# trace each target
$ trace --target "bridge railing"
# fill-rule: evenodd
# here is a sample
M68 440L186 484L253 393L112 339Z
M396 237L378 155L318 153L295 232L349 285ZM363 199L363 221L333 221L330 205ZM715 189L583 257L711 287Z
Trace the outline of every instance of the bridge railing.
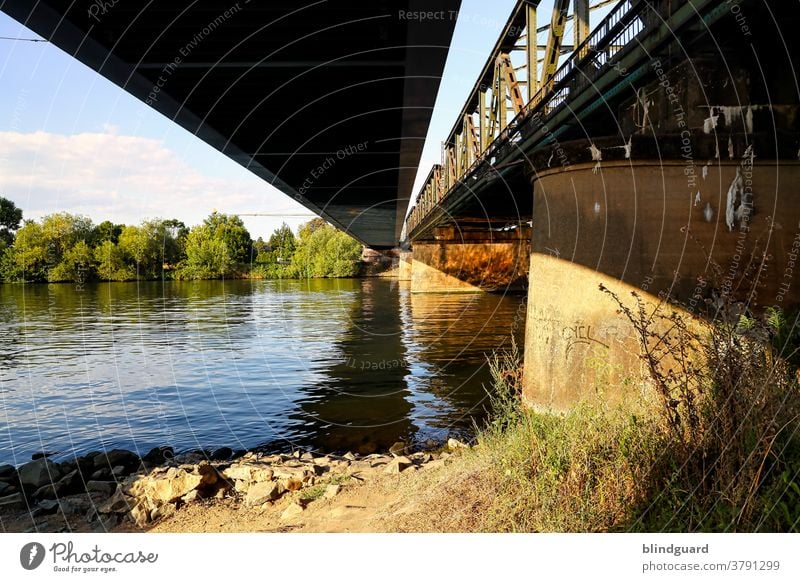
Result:
M539 47L536 38L535 9L538 2L521 0L509 19L503 34L461 113L461 119L455 125L442 149L442 162L431 170L406 221L406 234L411 235L430 213L459 185L482 168L489 169L500 149L519 140L523 129L534 116L544 122L564 106L571 96L584 90L599 76L618 65L619 57L647 27L648 13L653 10L652 4L643 0L620 0L591 33L582 38L578 34L578 22L572 52L564 63L549 75L546 64L562 52L563 25L567 18L568 0L556 0L544 57L538 59ZM527 66L514 68L510 61L510 52L522 50L527 54ZM588 24L588 2L576 2L576 14L582 10ZM518 80L515 73L526 68L527 81ZM540 79L538 75L538 62L544 62ZM527 101L523 101L521 87L526 89ZM609 2L602 2L592 7L603 6ZM509 112L514 116L508 121Z

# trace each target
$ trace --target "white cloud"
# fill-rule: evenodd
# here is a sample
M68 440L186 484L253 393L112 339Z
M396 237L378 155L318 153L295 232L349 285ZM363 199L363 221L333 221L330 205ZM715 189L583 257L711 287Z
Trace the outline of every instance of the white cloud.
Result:
M232 179L208 176L182 159L159 140L145 137L117 135L115 127L108 126L105 133L56 134L39 131L34 133L0 132L0 195L10 199L23 209L26 218L37 218L53 212L62 211L85 214L97 222L108 219L129 224L137 223L144 218L178 218L190 225L198 223L214 209L228 213L265 212L276 213L298 213L306 210L259 178L243 169ZM266 235L282 221L279 217L244 219L254 236ZM294 226L303 219L286 220Z

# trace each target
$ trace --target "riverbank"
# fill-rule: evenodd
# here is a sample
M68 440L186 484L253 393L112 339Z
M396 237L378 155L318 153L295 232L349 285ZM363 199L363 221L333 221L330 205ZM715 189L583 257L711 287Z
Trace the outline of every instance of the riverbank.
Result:
M239 531L393 531L390 517L402 502L401 491L420 474L437 472L470 447L452 438L441 450L410 452L404 443L396 443L388 453L362 456L351 452L342 457L301 453L268 455L250 451L236 459L218 459L233 454L228 448L203 459L197 452L172 457L169 448L154 449L141 458L129 451L119 450L92 454L59 464L42 457L18 467L0 466L0 522L5 532L100 532L171 531L190 532Z

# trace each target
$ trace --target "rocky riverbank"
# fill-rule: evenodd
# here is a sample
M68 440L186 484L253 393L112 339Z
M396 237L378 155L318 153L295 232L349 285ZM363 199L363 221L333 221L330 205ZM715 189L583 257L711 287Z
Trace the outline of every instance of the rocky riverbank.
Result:
M142 457L125 450L99 452L57 463L43 455L17 468L9 465L0 466L0 523L5 531L84 531L143 530L152 528L174 516L183 509L198 504L220 504L245 511L280 508L277 521L291 523L316 501L334 499L345 489L393 475L408 474L441 466L454 454L468 446L451 438L447 445L436 450L410 452L404 443L396 443L384 454L315 455L309 452L296 451L290 454L264 454L254 451L237 456L229 449L221 449L211 454L197 452L174 456L171 449L165 447L154 449Z

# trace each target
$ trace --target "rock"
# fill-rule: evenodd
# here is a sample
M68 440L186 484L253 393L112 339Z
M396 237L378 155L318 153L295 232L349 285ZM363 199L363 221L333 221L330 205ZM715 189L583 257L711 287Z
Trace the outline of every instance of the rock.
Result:
M389 453L396 455L401 455L405 451L406 447L406 443L403 441L398 441L393 444L389 449Z
M91 480L86 483L86 488L87 492L94 493L99 493L108 496L112 495L116 489L118 485L114 482L108 481L99 481Z
M93 472L89 477L90 480L110 480L112 477L112 472L107 468L102 468L104 469L99 469Z
M126 470L125 466L119 465L112 468L112 475L115 477L121 477L126 476L130 472Z
M274 474L273 469L262 465L244 464L230 466L223 471L223 475L228 478L234 480L238 480L248 482L257 482L268 481L272 479Z
M17 491L15 487L9 483L0 481L0 497L11 494Z
M0 481L12 481L15 477L16 471L14 466L7 464L3 464L5 465L0 465Z
M265 481L265 482L256 483L249 487L245 501L245 504L249 506L259 505L263 503L277 499L282 492L281 487L278 483Z
M80 483L79 475L77 469L61 478L58 482L51 484L46 484L35 491L33 497L37 499L51 499L70 494L76 491Z
M226 490L225 488L221 488L219 489L218 489L214 496L214 498L220 500L225 498L226 494Z
M196 451L191 451L174 456L174 461L179 464L189 464L191 465L196 464L203 460L207 460L207 455L203 451L195 450Z
M300 490L303 486L303 481L295 478L290 478L283 481L282 484L285 489L291 491L295 491Z
M222 461L230 459L233 454L233 450L228 447L222 447L213 451L210 457L211 460Z
M291 453L291 457L295 458L296 459L300 459L301 455L300 451L298 450L296 450Z
M335 497L339 493L341 486L337 484L331 484L326 487L323 497L326 499L331 499Z
M151 511L144 502L139 502L130 512L130 516L132 520L138 527L143 528L151 521Z
M176 507L172 504L165 504L151 510L150 515L150 519L153 521L160 519L166 518L172 515L176 512Z
M59 502L55 500L51 499L45 499L37 502L36 507L40 510L41 514L50 514L55 512L59 507Z
M4 511L13 511L27 509L27 505L24 498L20 492L8 496L0 497L0 514Z
M470 448L468 445L454 438L449 438L447 442L447 448L451 451L455 452L456 451Z
M385 467L384 472L388 474L399 474L405 469L411 466L412 462L408 458L403 456L399 456L391 460Z
M147 496L157 502L164 503L174 502L198 487L203 483L203 476L184 472L180 472L180 474L170 477L155 480L148 489Z
M174 451L172 447L155 447L148 452L141 460L150 465L161 465L166 461L173 458L174 454Z
M101 514L118 513L127 513L130 509L132 500L123 494L122 489L117 489L117 491L107 500L102 504L97 507L97 512Z
M293 520L302 514L304 510L303 506L297 503L292 503L281 513L280 519L283 521Z
M93 464L96 469L106 468L110 470L117 466L122 466L131 471L137 469L140 463L140 458L134 453L130 451L122 449L115 449L98 455L93 458Z
M33 489L38 489L44 485L56 482L63 476L59 466L46 458L42 458L22 465L18 470L19 481L24 488Z
M391 459L386 457L377 457L379 458L375 458L370 461L370 467L373 468L385 465L390 462Z
M273 479L297 479L301 481L307 480L307 476L311 473L304 467L295 467L277 466L273 468Z
M100 516L98 521L92 529L96 532L107 532L111 530L116 527L119 523L120 515L115 513L111 513L109 514Z
M441 468L445 465L445 459L439 459L437 460L433 460L422 465L425 470L433 470Z
M356 456L351 452L349 452L344 455L343 454L343 459L350 461L354 461L356 458Z
M250 481L236 480L234 484L234 490L241 494L247 493L250 487Z
M359 445L358 450L359 454L364 455L368 455L377 451L378 447L376 443L372 442L367 442Z
M195 501L199 498L199 494L197 490L196 489L191 491L182 497L181 500L185 503L191 503Z
M302 460L307 461L313 461L314 459L312 453L308 452L304 453L300 456L301 461Z
M38 460L44 458L46 458L52 456L57 453L52 452L48 452L40 451L42 452L37 452L32 454L31 457L32 460Z

